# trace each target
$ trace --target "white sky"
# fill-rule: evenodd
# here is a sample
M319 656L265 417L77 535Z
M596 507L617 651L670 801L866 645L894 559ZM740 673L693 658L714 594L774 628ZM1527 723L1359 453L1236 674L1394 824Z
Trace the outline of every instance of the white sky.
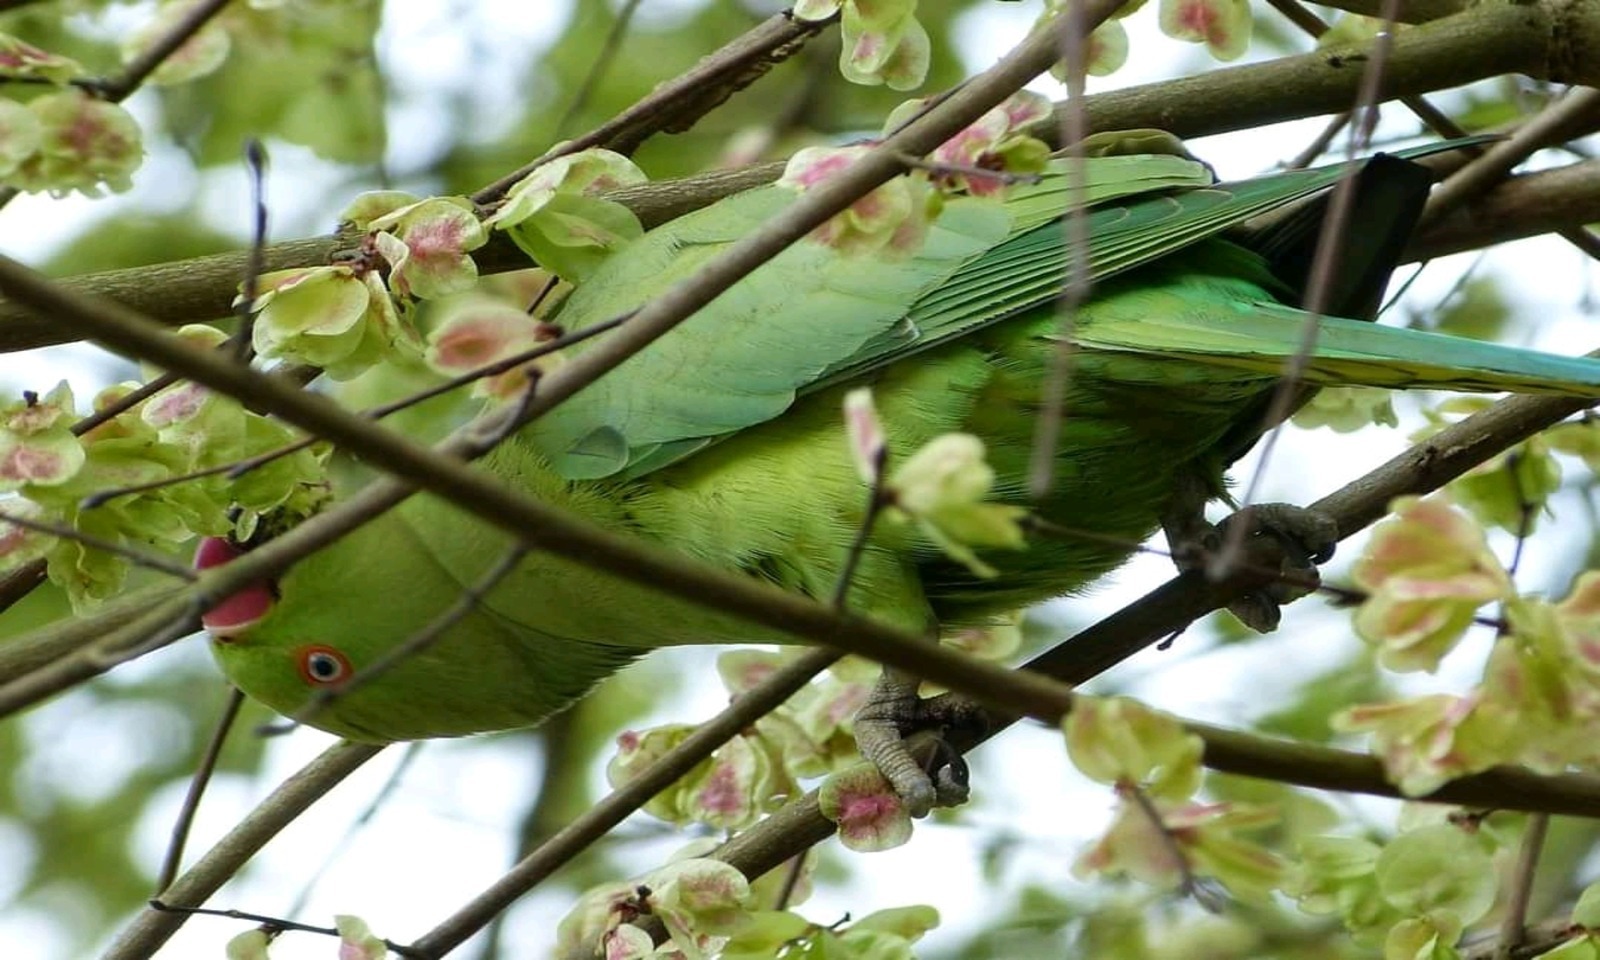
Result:
M273 914L287 909L325 855L338 853L298 920L329 924L334 913L360 914L379 933L406 943L499 876L507 864L518 808L532 788L530 765L491 738L429 743L377 817L349 838L347 832L392 772L401 750L391 750L302 817L210 905ZM910 845L861 861L856 882L821 892L801 912L823 923L885 907L926 902L941 908L946 924L929 941L952 944L972 932L992 891L1015 889L1025 877L1056 886L1073 883L1067 868L1113 801L1069 769L1057 735L1036 726L1012 731L979 753L975 781L987 804L954 826L922 825ZM1170 653L1147 653L1117 674L1153 701L1191 717L1236 723L1256 712L1249 678L1272 663L1274 688L1338 660L1349 641L1336 615L1307 602L1288 613L1288 628L1260 644L1213 653L1201 650L1199 630ZM515 91L506 64L555 36L568 5L460 1L443 4L389 2L381 46L386 64L416 63L424 46L432 70L476 70L481 91ZM183 192L201 189L207 216L222 225L247 223L247 187L240 171L198 178L183 156L158 152L135 178L135 191L110 201L24 197L0 214L0 251L35 263L113 205L172 206ZM29 717L30 730L52 732L52 749L27 776L42 791L94 791L121 775L113 758L138 754L117 744L160 735L159 718L112 718L80 696L67 696ZM1578 283L1593 267L1557 239L1525 242L1496 255L1494 269L1520 310L1541 319L1541 346L1572 353L1595 347L1593 319L1576 311ZM1312 476L1319 496L1404 447L1404 430L1346 436L1291 431L1281 444L1265 488L1269 500ZM201 852L269 789L333 741L307 730L274 743L261 779L222 778L211 788L190 848ZM1290 156L1323 126L1316 120L1192 143L1227 178L1253 175ZM1154 5L1128 22L1134 35L1131 65L1093 90L1157 79L1189 71L1205 54L1154 33ZM962 24L963 50L973 70L984 68L1019 39L1037 14L1038 3L989 4ZM276 223L306 222L323 211L296 208L296 198L321 195L305 185L338 176L299 151L275 143L268 191ZM65 946L49 918L0 907L0 957L66 958ZM542 955L568 903L565 895L527 897L513 912L506 942L529 955ZM0 358L0 381L46 386L78 371L88 348ZM1076 606L1107 614L1168 576L1166 560L1143 557ZM220 958L224 942L244 927L232 921L196 919L160 954L166 958ZM160 859L182 790L176 784L141 822L137 855L152 865ZM1029 831L1000 884L984 879L977 862L988 831ZM1539 585L1584 535L1537 539L1525 583ZM389 120L412 131L392 149L423 142L443 103L419 98ZM30 842L15 824L0 824L0 903L19 876L3 865L22 863ZM333 941L290 934L273 947L275 960L331 960ZM723 704L712 683L697 698L666 706L651 722L708 716ZM711 650L658 653L649 669L709 673ZM1413 291L1412 303L1436 303L1460 265L1433 267ZM173 657L207 657L198 642L130 666L124 676L169 668ZM1455 658L1435 685L1465 682L1482 650ZM426 95L430 78L415 70L395 69L387 74L408 93ZM640 844L640 871L661 860L680 841ZM672 16L674 4L651 0L642 9L651 16ZM1349 543L1340 550L1344 563L1358 551ZM1059 97L1053 83L1038 88Z

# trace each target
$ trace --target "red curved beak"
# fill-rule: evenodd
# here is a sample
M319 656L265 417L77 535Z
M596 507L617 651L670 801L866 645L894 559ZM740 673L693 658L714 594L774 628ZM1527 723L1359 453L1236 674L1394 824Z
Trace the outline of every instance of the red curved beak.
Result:
M274 601L273 591L267 583L256 583L247 586L225 598L202 614L203 626L216 638L225 640L242 632L266 616ZM195 569L201 571L222 565L242 555L242 551L226 539L214 537L202 538L193 561Z

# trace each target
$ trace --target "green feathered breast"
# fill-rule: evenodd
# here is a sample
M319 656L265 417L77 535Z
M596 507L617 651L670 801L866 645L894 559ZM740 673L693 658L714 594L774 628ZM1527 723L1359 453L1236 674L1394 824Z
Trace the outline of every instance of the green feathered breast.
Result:
M808 241L793 246L668 335L492 453L482 465L511 484L603 525L814 597L828 597L860 520L865 493L844 443L839 404L846 388L870 383L897 458L944 432L971 431L987 444L1000 498L1020 504L1041 392L1064 341L1073 347L1052 492L1032 508L1052 522L1134 544L1149 536L1179 474L1198 474L1220 490L1222 470L1252 442L1277 373L1314 323L1320 328L1306 382L1600 394L1600 364L1307 314L1296 309L1319 210L1241 234L1238 225L1327 189L1339 169L1300 170L1233 185L1213 185L1199 163L1162 156L1088 159L1091 298L1066 325L1054 309L1069 258L1059 223L1067 194L1059 171L1001 203L970 199L949 202L922 251L912 258L853 257ZM637 655L667 644L771 642L785 638L554 557L532 555L423 650L315 715L312 724L360 740L412 739L537 724ZM213 643L220 666L247 694L289 714L314 691L358 671L445 615L511 547L511 538L425 494L307 559L282 579L272 611L252 629ZM907 527L884 522L871 540L850 593L854 608L912 631L967 624L1078 589L1125 560L1130 551L1097 541L1043 541L983 554L1000 575L980 580ZM779 187L739 195L656 229L612 258L565 304L560 322L575 330L630 310L681 280L793 198ZM1378 158L1358 178L1354 222L1362 233L1346 248L1330 307L1361 317L1376 301L1427 192L1428 175L1402 159Z

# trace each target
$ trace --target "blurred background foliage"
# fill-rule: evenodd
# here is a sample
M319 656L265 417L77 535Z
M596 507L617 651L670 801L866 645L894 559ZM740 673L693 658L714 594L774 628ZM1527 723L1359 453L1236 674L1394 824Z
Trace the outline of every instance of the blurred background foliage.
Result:
M149 159L133 193L91 208L78 203L70 229L54 223L49 248L33 245L17 225L53 215L42 197L5 212L6 247L59 276L180 259L243 246L248 207L239 156L245 137L262 137L275 159L268 190L274 240L327 232L344 204L361 189L398 188L421 194L468 193L610 117L781 7L761 0L644 0L598 70L597 58L614 40L623 1L380 3L374 0L286 0L291 14L235 2L223 15L234 45L223 69L191 85L143 90L129 104L145 126ZM224 701L225 689L198 639L135 664L0 728L0 930L46 932L44 956L85 956L152 894L159 861L146 837L163 834ZM975 916L946 918L957 932L930 940L929 956L980 958L1066 956L1136 958L1350 957L1374 955L1331 935L1328 923L1266 908L1221 919L1132 889L1089 890L1069 881L1070 845L1061 854L1053 885L1021 877L1009 866L1033 841L982 802L963 816L984 855L977 866L990 893ZM846 84L837 74L838 33L832 30L685 134L655 137L636 156L653 179L786 156L801 145L870 135L904 94ZM601 784L595 772L617 731L682 697L681 686L716 685L707 660L688 654L628 670L569 714L537 731L487 740L531 770L527 794L498 799L520 812L516 850L526 850L593 802ZM1323 649L1297 677L1287 673L1237 711L1265 730L1321 742L1332 738L1325 720L1337 706L1383 694L1386 684L1363 649L1349 641ZM21 5L0 16L0 29L109 73L117 69L119 39L148 16L153 4L59 0ZM923 0L918 15L933 37L934 62L924 92L946 88L1004 52L979 45L990 19L1027 23L1036 5L980 0ZM1423 322L1466 335L1517 339L1518 310L1493 274L1484 271L1435 301ZM273 742L247 732L270 718L252 705L222 755L218 788L260 797L276 783L261 768ZM625 842L661 829L640 821L559 874L555 885L568 892L646 869ZM1242 674L1228 649L1236 630L1193 628L1161 665L1212 676L1209 657ZM1481 117L1517 116L1527 86L1506 81L1479 85L1455 104ZM61 599L46 588L0 619L0 639L61 615ZM1089 621L1088 612L1054 607L1029 622L1028 646L1044 647ZM1262 6L1251 56L1264 57L1310 46ZM1182 47L1143 54L1136 38L1133 60L1174 76L1209 64L1203 53ZM0 375L6 393L50 387L27 361L8 357ZM548 942L506 941L495 931L466 955L536 956ZM83 356L87 378L113 381L137 374L126 362ZM1574 556L1543 585L1559 593L1592 539L1592 516ZM829 851L820 868L823 879L874 867ZM1102 690L1135 689L1151 677L1148 668L1112 674ZM1561 885L1570 880L1594 836L1574 835ZM1296 632L1342 621L1338 611L1320 610L1296 619ZM981 754L977 782L1005 783L1008 773ZM1253 663L1282 658L1284 639L1258 645ZM1264 789L1236 780L1217 795ZM1326 820L1321 806L1304 811L1307 824ZM1589 491L1574 482L1573 501L1589 504ZM307 879L324 852L307 855Z

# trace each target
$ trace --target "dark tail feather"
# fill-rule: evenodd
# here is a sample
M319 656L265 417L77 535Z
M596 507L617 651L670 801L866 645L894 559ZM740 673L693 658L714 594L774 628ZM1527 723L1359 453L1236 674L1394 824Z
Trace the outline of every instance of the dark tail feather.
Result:
M1348 220L1336 239L1333 279L1321 313L1357 319L1373 319L1389 279L1410 238L1436 176L1427 167L1381 153L1365 162L1357 174ZM1295 306L1303 307L1323 222L1329 209L1333 191L1327 191L1264 227L1244 230L1229 238L1266 258L1272 274L1298 294Z
M1407 160L1380 154L1366 161L1356 175L1355 190L1347 222L1335 240L1333 279L1320 312L1354 319L1374 319L1390 276L1406 247L1435 178L1432 170ZM1302 308L1323 222L1328 212L1332 191L1327 191L1261 228L1240 230L1228 238L1266 258L1271 273L1295 293L1290 305ZM1219 441L1217 450L1224 465L1231 464L1246 452L1276 423L1268 421L1273 399L1265 397L1242 415L1233 429ZM1294 411L1314 395L1315 389L1301 386L1287 408Z

